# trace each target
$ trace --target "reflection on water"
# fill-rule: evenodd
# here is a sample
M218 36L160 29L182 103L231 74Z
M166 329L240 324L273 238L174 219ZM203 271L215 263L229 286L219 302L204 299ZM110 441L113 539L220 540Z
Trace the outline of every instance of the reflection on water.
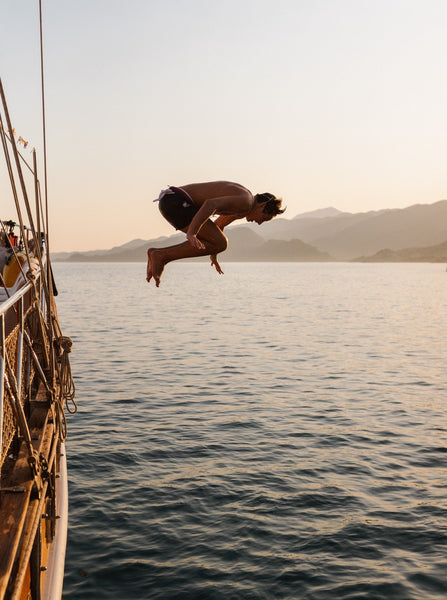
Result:
M446 597L445 552L447 537L445 470L447 459L444 361L447 277L441 265L281 264L228 264L220 278L205 264L169 264L158 289L145 283L144 264L54 264L59 290L59 311L65 332L75 340L72 358L78 392L79 414L69 420L70 526L64 597L75 599L322 599L440 599Z

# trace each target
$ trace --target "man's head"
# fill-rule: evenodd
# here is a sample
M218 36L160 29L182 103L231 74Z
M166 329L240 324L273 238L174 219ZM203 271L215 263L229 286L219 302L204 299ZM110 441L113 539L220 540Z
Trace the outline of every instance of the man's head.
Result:
M284 213L286 209L281 209L282 199L276 198L272 193L264 192L266 193L256 194L254 197L256 202L259 207L256 212L261 214L262 218L262 222L268 221L272 219L276 215ZM255 221L259 223L258 219L254 219Z

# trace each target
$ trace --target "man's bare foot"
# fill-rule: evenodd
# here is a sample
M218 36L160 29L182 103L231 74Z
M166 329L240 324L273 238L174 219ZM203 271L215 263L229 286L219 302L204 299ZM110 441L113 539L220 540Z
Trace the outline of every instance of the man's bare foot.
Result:
M160 256L160 253L157 249L151 248L147 250L148 261L147 266L147 280L149 283L153 276L157 288L160 284L160 278L163 272L165 266Z

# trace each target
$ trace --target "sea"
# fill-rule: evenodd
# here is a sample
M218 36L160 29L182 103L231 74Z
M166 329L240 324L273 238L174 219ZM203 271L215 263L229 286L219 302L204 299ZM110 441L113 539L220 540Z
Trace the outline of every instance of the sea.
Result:
M223 260L224 275L219 275L206 263L178 262L167 265L159 288L146 282L144 263L54 263L62 331L73 339L71 365L76 384L78 413L68 416L69 526L63 599L80 600L444 600L447 596L447 272L443 264L275 263L227 263Z

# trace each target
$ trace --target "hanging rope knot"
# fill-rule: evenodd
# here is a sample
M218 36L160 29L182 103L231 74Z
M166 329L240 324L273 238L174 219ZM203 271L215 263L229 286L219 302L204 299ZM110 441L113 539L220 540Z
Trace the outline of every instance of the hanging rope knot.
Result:
M30 269L26 272L26 276L29 281L35 281L36 278L35 277L34 271L31 269Z
M73 343L72 339L69 337L64 336L60 336L58 339L58 343L62 349L64 353L70 353Z
M61 335L55 339L54 343L57 356L57 365L59 385L60 385L58 404L59 408L58 414L61 421L61 425L62 439L65 439L66 431L65 416L63 410L64 400L67 411L72 414L78 410L74 400L75 394L75 386L71 372L69 357L72 348L73 342L71 338L66 336ZM69 407L69 402L73 404L73 408Z

